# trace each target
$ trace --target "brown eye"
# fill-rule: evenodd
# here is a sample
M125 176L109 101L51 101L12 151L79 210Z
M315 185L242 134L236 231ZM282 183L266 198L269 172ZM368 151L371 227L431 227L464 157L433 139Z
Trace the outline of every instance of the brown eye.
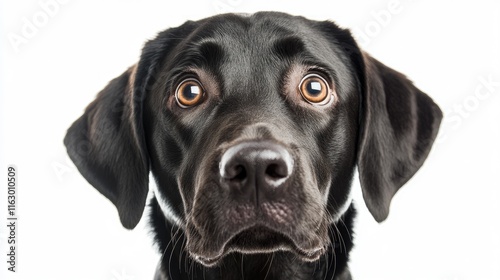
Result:
M187 108L196 105L201 102L204 94L204 90L199 81L193 78L189 78L182 81L178 86L175 93L175 97L180 107Z
M299 85L299 90L303 98L308 102L312 104L319 105L324 105L328 103L331 99L332 94L329 86L325 79L320 76L316 74L307 74L301 81Z

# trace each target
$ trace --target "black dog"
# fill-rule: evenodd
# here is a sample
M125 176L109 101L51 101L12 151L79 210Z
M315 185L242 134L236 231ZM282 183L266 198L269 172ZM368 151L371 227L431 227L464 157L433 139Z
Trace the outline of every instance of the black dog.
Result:
M157 182L151 202L151 224L162 256L155 279L351 279L347 264L352 242L352 226L355 213L350 196L354 169L358 167L365 204L378 222L387 218L392 197L415 173L427 158L443 115L437 105L401 74L387 67L360 50L349 32L328 21L320 22L278 13L258 13L250 16L227 14L209 18L166 30L145 45L139 62L109 84L86 109L84 115L70 127L65 140L69 155L85 178L117 207L122 224L130 230L137 225L145 208L150 170Z

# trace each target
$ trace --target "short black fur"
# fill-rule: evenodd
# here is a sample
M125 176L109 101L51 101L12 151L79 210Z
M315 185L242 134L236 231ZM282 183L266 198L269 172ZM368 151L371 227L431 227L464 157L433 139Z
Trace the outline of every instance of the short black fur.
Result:
M303 270L300 266L296 264L297 260L293 256L289 259L286 252L277 252L272 255L260 255L248 256L236 255L228 259L228 263L214 268L207 268L195 262L184 252L183 247L186 242L186 238L182 230L167 222L157 201L154 197L149 204L149 217L155 242L160 252L163 252L160 268L157 272L156 279L174 279L178 280L203 279L207 280L238 279L240 274L244 274L244 279L307 279L312 280L333 279L337 275L342 275L345 279L349 279L347 267L350 252L353 246L354 233L353 228L356 212L353 203L338 222L332 226L329 233L331 240L335 240L317 263L307 263L307 269ZM272 269L273 264L277 267L284 268L270 258L278 260L282 257L285 262L291 262L288 274L279 275L280 270Z
M328 21L319 22L280 13L264 12L248 16L229 14L189 22L162 32L145 44L139 62L110 82L69 129L64 140L69 155L84 177L116 206L123 226L130 229L137 225L145 209L150 171L156 182L150 204L150 222L155 240L162 255L156 275L157 280L204 279L351 279L348 265L349 253L353 245L353 227L355 212L351 199L351 183L357 166L365 204L378 222L387 219L392 197L419 169L428 155L438 130L442 115L438 106L402 74L384 65L361 50L349 32ZM182 106L175 91L185 79L201 84L201 98L193 107ZM308 100L299 85L312 77L325 81L321 87L328 90L322 102Z

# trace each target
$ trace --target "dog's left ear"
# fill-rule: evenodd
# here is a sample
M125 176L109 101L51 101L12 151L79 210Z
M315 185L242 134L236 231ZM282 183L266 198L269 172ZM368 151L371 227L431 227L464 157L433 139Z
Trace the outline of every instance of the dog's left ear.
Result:
M360 71L362 87L362 128L359 141L358 164L360 181L365 202L373 217L379 222L385 220L389 213L390 202L395 194L420 168L430 151L437 134L442 117L442 112L432 99L413 85L404 75L386 66L365 53L361 53L362 59L358 61Z

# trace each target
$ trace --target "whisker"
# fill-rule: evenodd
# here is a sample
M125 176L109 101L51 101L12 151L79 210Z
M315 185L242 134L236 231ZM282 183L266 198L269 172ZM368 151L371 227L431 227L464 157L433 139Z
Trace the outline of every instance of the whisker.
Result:
M271 254L269 265L265 276L264 279L265 280L267 279L267 277L269 274L272 264L274 257L274 252L272 253ZM269 256L268 259L266 262L266 265L269 260Z
M329 226L329 230L332 234L333 239L331 243L329 245L331 248L332 253L332 257L329 265L328 272L333 266L333 270L332 277L336 276L335 275L337 266L336 265L336 259L337 261L336 255L335 244L336 242L335 237L335 233L334 228L330 227Z

